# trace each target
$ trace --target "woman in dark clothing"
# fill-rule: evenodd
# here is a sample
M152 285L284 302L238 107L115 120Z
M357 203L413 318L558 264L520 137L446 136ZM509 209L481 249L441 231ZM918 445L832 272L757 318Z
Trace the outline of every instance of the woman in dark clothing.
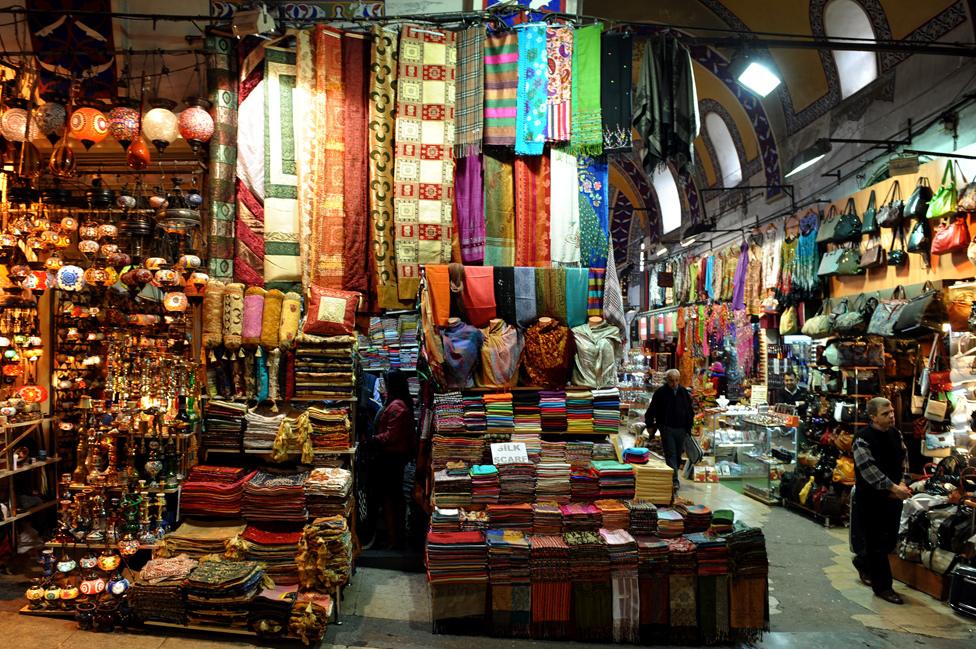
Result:
M378 416L373 439L375 458L373 473L377 496L382 504L391 547L400 547L405 516L405 499L403 491L404 468L415 451L416 431L412 397L410 393L406 375L398 370L392 370L385 375L386 397L384 406Z

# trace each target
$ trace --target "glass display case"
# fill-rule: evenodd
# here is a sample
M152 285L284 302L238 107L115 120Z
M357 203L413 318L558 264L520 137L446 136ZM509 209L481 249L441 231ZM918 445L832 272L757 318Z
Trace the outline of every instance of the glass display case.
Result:
M792 416L769 412L750 417L743 418L743 422L751 431L752 438L758 440L752 447L739 454L739 462L742 469L743 493L769 505L779 504L780 481L784 472L794 469L797 447L798 421Z

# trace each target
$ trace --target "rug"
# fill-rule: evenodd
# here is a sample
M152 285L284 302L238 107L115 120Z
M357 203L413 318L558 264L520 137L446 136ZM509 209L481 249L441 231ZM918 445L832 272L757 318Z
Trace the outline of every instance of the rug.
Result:
M535 156L516 156L514 164L515 204L515 265L524 267L535 266L549 266L551 261L550 244L550 163L548 156L539 155Z
M208 54L207 67L208 97L212 105L215 127L209 146L208 180L207 187L209 211L208 246L208 274L214 279L229 281L233 278L236 209L235 172L237 156L237 134L238 86L236 60L233 55L235 40L213 35L207 35L205 39L205 50Z
M494 266L513 266L515 262L515 222L513 154L503 150L496 150L484 154L484 193L486 230L484 264Z

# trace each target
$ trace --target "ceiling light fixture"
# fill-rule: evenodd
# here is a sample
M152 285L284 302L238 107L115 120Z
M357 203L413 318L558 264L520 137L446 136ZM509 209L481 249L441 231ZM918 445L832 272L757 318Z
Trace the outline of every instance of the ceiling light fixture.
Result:
M782 79L775 71L775 67L765 57L746 52L734 57L730 65L732 74L739 84L751 92L762 98L766 97L782 83Z
M784 177L787 178L799 173L817 163L829 153L831 149L830 141L826 139L818 139L813 146L799 152L791 161L790 170Z

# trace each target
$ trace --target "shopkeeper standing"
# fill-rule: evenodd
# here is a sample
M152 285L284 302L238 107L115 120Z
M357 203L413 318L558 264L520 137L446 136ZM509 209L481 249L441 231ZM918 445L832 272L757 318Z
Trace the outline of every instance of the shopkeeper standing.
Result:
M895 549L903 501L913 494L904 481L908 470L906 449L900 431L894 427L894 410L889 399L878 397L868 401L867 408L870 425L859 429L853 444L853 452L855 463L856 493L852 509L852 527L861 530L864 542L862 552L852 560L862 582L870 586L878 597L895 604L902 604L903 600L892 588L892 576L888 555Z
M398 370L390 370L385 376L386 397L384 407L377 416L376 433L372 439L374 464L371 468L371 475L376 477L373 482L374 492L382 506L390 548L402 548L402 535L405 519L404 472L407 463L416 451L416 430L412 397L406 375Z
M680 372L676 369L670 369L665 374L665 385L656 390L646 411L645 419L648 436L653 435L654 431L660 431L666 463L674 470L673 483L676 491L680 485L678 475L682 452L686 439L691 433L694 415L691 394L685 387L680 385Z
M779 403L791 405L797 407L797 412L801 417L806 415L808 394L806 390L799 386L798 379L794 372L788 371L783 375L784 387L781 391L779 398Z

